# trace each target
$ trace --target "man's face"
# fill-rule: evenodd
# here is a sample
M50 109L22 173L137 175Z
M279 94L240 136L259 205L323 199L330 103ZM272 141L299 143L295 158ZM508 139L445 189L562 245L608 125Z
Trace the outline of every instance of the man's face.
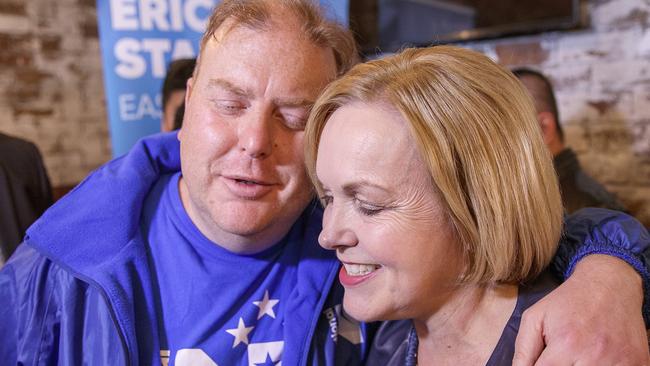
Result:
M214 242L234 252L249 253L263 250L283 237L311 199L311 187L304 168L303 147L303 130L310 107L320 92L336 75L335 61L331 50L315 46L295 29L254 30L241 26L228 29L225 23L202 51L197 77L188 84L184 125L180 132L182 177L179 188L184 206L190 217L204 235Z

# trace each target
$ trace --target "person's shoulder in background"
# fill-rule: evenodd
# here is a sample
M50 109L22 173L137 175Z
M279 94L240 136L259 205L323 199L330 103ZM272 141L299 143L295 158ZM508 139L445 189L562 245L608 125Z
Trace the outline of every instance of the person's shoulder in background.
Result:
M0 265L12 254L16 247L22 240L26 230L53 202L51 185L40 153L35 144L26 140L0 133Z

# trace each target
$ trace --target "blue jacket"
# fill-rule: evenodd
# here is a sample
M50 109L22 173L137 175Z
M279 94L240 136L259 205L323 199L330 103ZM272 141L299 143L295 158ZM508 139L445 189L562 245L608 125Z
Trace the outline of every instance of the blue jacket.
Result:
M180 170L179 145L175 134L154 136L140 141L130 153L101 167L49 210L29 229L24 242L0 272L0 360L2 364L129 365L154 365L160 362L157 322L150 269L139 220L144 199L161 174ZM320 209L308 209L313 218L305 231L305 251L298 267L302 280L297 286L299 296L295 301L294 321L286 326L295 328L296 340L292 345L286 344L282 362L287 365L325 365L345 358L331 355L333 348L323 346L322 341L333 337L321 333L331 331L330 327L321 327L323 309L334 300L326 296L332 286L338 289L329 293L340 295L340 289L335 281L338 264L333 254L318 247L316 238L320 229ZM606 211L592 211L570 219L571 233L565 238L560 259L556 261L562 270L570 271L575 260L591 252L610 252L626 259L641 272L647 285L646 256L640 254L650 245L647 232L635 221L626 216ZM404 333L395 337L395 345L402 342ZM392 339L387 339L383 346L392 347ZM366 334L368 343L372 334Z

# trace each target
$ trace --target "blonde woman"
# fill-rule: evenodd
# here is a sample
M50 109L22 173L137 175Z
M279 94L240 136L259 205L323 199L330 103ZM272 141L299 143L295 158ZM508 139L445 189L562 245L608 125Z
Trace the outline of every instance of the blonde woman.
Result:
M335 250L343 265L338 277L345 288L343 307L350 316L361 321L411 319L413 327L407 344L391 359L376 360L377 364L496 365L509 364L513 358L514 344L522 312L557 285L545 271L556 249L562 226L562 204L551 158L542 140L532 104L516 77L481 54L456 47L440 46L426 49L410 49L391 57L362 64L326 89L315 105L306 130L308 171L326 208L319 242L324 248Z

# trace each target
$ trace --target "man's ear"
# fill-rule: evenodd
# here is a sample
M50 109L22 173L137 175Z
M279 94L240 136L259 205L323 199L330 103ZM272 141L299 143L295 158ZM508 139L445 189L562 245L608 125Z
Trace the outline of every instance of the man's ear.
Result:
M191 77L187 80L186 85L186 91L184 99L184 105L187 112L187 110L188 102L190 98L193 89L194 77ZM176 137L180 140L182 138L183 132L183 128L182 125Z
M194 77L191 77L187 80L186 84L185 103L186 106L190 96L190 95L192 92L194 80Z
M542 133L544 141L546 145L550 145L557 137L557 123L554 116L551 112L545 111L543 112L539 112L537 116L538 122L540 126Z

